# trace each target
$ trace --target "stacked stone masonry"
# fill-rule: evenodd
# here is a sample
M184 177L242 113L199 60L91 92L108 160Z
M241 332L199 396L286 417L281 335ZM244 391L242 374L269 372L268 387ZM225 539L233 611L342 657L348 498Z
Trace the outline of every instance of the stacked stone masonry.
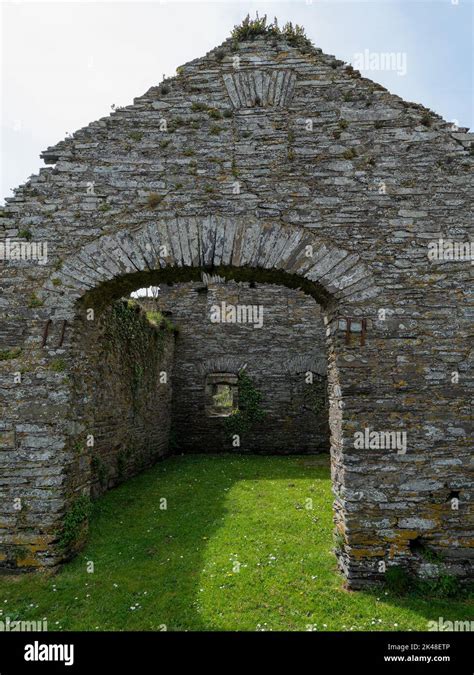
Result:
M429 259L429 245L440 238L466 243L472 239L472 136L417 104L408 103L316 48L301 50L280 39L259 38L234 45L231 41L180 68L177 76L155 86L128 106L82 129L42 154L48 166L18 189L1 214L1 239L48 242L48 263L1 261L0 302L0 564L11 564L17 546L27 550L31 566L54 565L60 560L55 534L78 491L90 493L88 482L70 480L77 468L70 440L89 431L80 429L73 374L87 356L74 349L88 309L95 308L97 318L110 303L137 288L156 284L198 281L204 271L242 282L269 283L301 289L320 303L327 339L329 415L339 565L353 589L383 578L380 563L404 566L421 575L427 566L419 551L425 546L439 557L441 570L467 580L472 574L473 527L472 506L472 266L469 260ZM406 433L406 451L357 447L354 435L366 431ZM363 332L347 330L349 325L364 326Z
M77 333L77 368L74 373L74 394L73 407L80 426L77 435L77 469L70 473L78 478L74 491L90 487L92 496L96 497L108 489L148 467L167 454L171 417L171 398L175 335L166 325L153 326L139 306L126 301L118 301L106 309L98 321L84 321ZM86 429L92 434L95 442L89 447L83 440ZM84 472L80 467L83 461L90 463L90 473L84 481Z

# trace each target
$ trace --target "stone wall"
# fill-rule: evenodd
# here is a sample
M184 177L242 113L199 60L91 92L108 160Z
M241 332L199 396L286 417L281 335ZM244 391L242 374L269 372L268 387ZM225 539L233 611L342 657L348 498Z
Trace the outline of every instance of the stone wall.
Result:
M39 442L29 464L25 462L20 470L13 461L11 467L2 469L0 487L10 484L14 474L21 508L11 510L10 522L15 524L15 532L9 537L2 534L0 561L8 568L28 569L37 565L37 559L31 554L29 530L34 524L37 529L33 552L39 553L43 565L57 563L58 553L51 557L52 543L62 539L62 521L79 506L83 508L90 496L94 498L151 465L168 453L171 407L172 366L174 351L174 332L166 325L153 326L138 305L119 300L93 319L78 323L70 349L72 363L69 373L72 389L69 409L59 408L62 419L72 420L64 465L46 461L47 449ZM66 360L61 357L53 361L43 377L58 384L65 379ZM66 506L61 513L60 504L49 512L48 498L60 485L67 496ZM86 528L79 528L76 539L59 555L67 557L83 544ZM30 424L18 425L15 440L21 448L25 434L34 431ZM17 453L18 462L25 456L21 449ZM160 383L160 375L166 372L166 381ZM40 398L35 405L43 406Z
M326 388L326 356L325 333L320 308L313 298L301 292L276 285L227 282L206 282L162 286L155 306L168 315L178 329L173 376L173 443L177 452L212 452L229 451L277 453L329 452L328 410ZM240 437L240 447L233 446L232 434L226 426L226 418L206 415L206 376L211 373L236 373L246 365L245 373L262 396L261 405L266 415ZM245 322L232 322L234 309L241 312L241 319L252 319ZM142 305L153 307L155 301L139 300Z
M172 375L174 352L174 333L167 324L153 325L138 304L128 301L118 301L105 310L97 321L86 321L80 334L81 338L76 347L79 355L74 380L77 410L83 409L81 424L94 436L94 446L85 448L90 464L90 482L92 496L96 496L149 466L168 453L171 411ZM79 460L74 490L81 491L85 475Z

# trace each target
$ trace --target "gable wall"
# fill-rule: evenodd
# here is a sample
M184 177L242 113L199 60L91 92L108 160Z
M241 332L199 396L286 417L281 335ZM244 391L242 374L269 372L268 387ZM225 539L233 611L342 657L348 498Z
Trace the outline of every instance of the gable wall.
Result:
M447 558L452 572L466 577L472 544L470 524L472 481L468 472L471 376L470 363L469 283L472 267L467 261L429 262L428 243L441 237L467 241L471 230L472 160L467 151L470 135L451 131L443 120L390 94L317 50L304 54L284 44L259 40L239 45L240 69L254 72L257 88L262 71L293 71L276 105L247 107L230 95L223 76L236 75L230 43L224 45L223 59L216 51L183 67L178 78L150 90L132 105L87 127L43 155L56 166L29 180L8 203L0 222L3 238L28 237L49 243L48 265L10 262L2 267L0 307L0 345L10 355L0 362L2 472L9 475L3 486L1 543L10 547L14 528L33 547L47 547L71 497L54 480L54 474L66 472L71 459L66 444L71 431L70 406L73 395L67 381L51 369L59 356L72 368L70 350L79 294L116 274L113 262L102 268L106 236L124 233L116 259L133 269L140 268L133 241L148 227L191 228L211 215L220 221L297 227L316 236L320 244L348 251L370 271L380 292L376 298L365 294L366 279L355 277L358 301L336 296L328 328L333 347L328 360L340 375L340 413L334 413L332 443L337 525L346 538L340 564L355 584L376 576L380 558L418 564L409 543L420 536ZM410 450L405 457L355 449L353 434L366 428L407 430ZM19 518L11 504L18 493L30 502L33 497L21 474L34 475L38 469L47 471L52 483L34 497L39 508ZM371 331L362 350L355 339L349 345L337 327L339 317L366 316ZM454 491L461 496L461 511L452 511L449 498ZM260 243L247 237L247 262ZM45 324L51 319L49 338L43 346ZM61 341L63 320L70 322ZM14 382L14 373L23 372L21 382ZM38 535L39 520L48 523ZM67 267L71 258L78 267Z

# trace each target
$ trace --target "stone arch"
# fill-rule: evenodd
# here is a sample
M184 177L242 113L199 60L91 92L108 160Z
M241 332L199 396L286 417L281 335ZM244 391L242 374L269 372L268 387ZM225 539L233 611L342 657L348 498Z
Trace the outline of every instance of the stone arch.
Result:
M275 222L269 223L241 218L209 216L165 219L133 229L123 229L96 239L65 259L61 269L53 273L44 284L38 296L55 321L70 322L73 334L77 316L92 306L100 310L113 300L143 285L168 280L186 281L198 278L204 271L227 278L275 283L301 289L315 298L324 310L328 344L328 364L293 364L298 369L312 365L321 373L327 373L330 415L332 474L336 499L335 514L337 528L348 537L346 526L344 465L343 444L345 417L342 401L351 411L347 417L349 425L357 411L357 405L348 380L346 393L344 379L351 366L343 361L347 345L339 325L340 315L373 313L371 302L380 293L373 275L358 255L333 244L308 230ZM74 429L81 428L81 422L72 415L59 433L58 443L68 447L67 435ZM353 561L348 549L339 553L341 568L349 578ZM75 367L71 358L67 369ZM78 482L86 485L88 481L83 479Z
M209 216L205 218L176 218L149 224L138 230L124 229L93 241L65 260L61 268L48 279L39 295L46 306L54 307L58 318L71 318L72 304L85 294L92 293L103 284L113 284L114 280L121 280L125 285L132 275L179 268L214 270L225 275L227 268L239 271L258 269L268 273L268 278L276 280L279 273L294 279L294 283L303 287L323 305L338 302L344 305L355 305L376 296L379 292L373 276L357 255L314 235L308 230L292 226L241 219Z

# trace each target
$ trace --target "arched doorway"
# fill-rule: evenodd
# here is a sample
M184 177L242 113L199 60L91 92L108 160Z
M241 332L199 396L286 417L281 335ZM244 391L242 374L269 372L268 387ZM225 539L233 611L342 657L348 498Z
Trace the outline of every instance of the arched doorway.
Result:
M189 281L199 279L203 272L219 275L227 279L276 283L292 288L299 288L319 302L323 312L328 352L328 386L332 473L334 486L336 526L347 544L339 551L341 568L347 573L352 562L358 560L346 532L346 503L348 487L345 466L344 445L353 440L346 435L357 423L358 410L357 393L354 389L353 350L363 349L366 343L367 316L374 316L373 300L379 292L371 276L357 256L297 228L281 225L210 217L203 219L175 219L100 238L67 260L45 285L40 297L46 306L54 307L56 318L68 324L67 332L73 338L78 322L92 321L110 302L127 294L138 287L170 281ZM88 469L83 459L71 453L71 443L77 446L88 434L87 423L72 407L67 419L56 426L55 431L67 458L66 481L61 496L66 506L88 489ZM70 355L65 355L65 372L75 371L73 349ZM364 552L364 563L373 565L381 550L374 547L375 557L371 563L372 552ZM61 387L69 401L73 395L70 381L64 381ZM360 495L355 495L353 505L360 507L363 503Z

